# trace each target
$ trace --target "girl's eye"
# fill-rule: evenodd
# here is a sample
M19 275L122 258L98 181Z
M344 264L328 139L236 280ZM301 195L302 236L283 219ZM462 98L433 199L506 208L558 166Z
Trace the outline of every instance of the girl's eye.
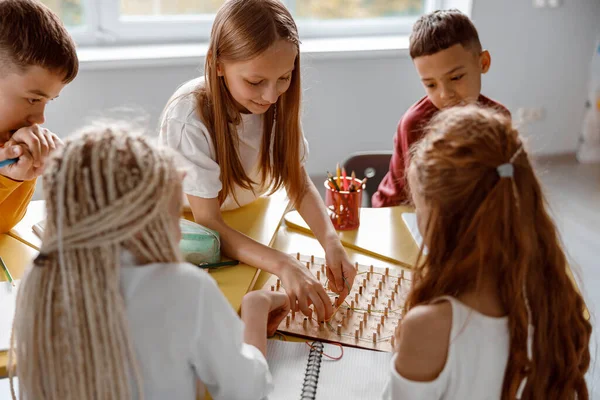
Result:
M258 86L263 82L261 81L255 82L247 81L247 83L253 86Z
M286 76L288 77L283 77L279 79L283 81L286 82L291 80L291 76Z
M453 81L457 81L461 79L464 75L458 75L460 76L452 77L451 80Z
M27 99L30 104L35 104L41 102L41 99L37 99L29 98L31 99Z

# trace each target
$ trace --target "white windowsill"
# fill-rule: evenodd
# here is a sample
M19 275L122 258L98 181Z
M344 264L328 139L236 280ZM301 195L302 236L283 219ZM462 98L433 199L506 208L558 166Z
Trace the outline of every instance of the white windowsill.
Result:
M128 68L201 65L208 46L205 42L197 44L170 44L133 46L82 47L78 49L81 70L117 69ZM408 36L375 36L373 37L339 38L327 39L309 39L302 41L301 50L304 60L374 58L382 58L404 56L408 55Z

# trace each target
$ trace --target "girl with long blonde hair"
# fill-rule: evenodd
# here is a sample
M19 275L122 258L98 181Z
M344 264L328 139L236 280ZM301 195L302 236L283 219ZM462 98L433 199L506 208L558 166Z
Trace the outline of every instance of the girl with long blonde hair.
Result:
M260 291L247 294L242 302L242 323L211 277L198 267L183 262L178 245L181 235L179 225L182 203L181 186L182 174L175 166L170 150L155 148L139 135L133 135L125 124L111 124L106 126L89 126L79 136L66 142L65 148L52 158L43 176L47 218L40 254L24 277L18 292L10 355L11 373L18 375L20 398L55 400L196 399L196 391L205 385L214 399L262 399L270 392L271 380L265 357L267 332L272 334L289 309L288 296Z
M438 399L588 399L589 395L584 376L590 364L589 342L592 327L585 315L584 301L568 273L569 267L554 224L548 212L543 192L518 133L506 116L492 110L469 106L442 111L431 123L423 140L413 147L407 175L423 241L423 247L412 277L412 286L406 304L407 314L396 331L397 351L394 357L391 380L385 392L385 398Z
M332 314L332 305L324 289L309 271L294 258L253 241L225 224L220 212L245 205L284 186L292 202L309 225L325 251L331 288L340 294L339 300L343 301L353 283L356 272L349 260L329 219L324 204L303 167L309 151L300 123L301 93L300 44L296 25L288 10L279 0L229 0L218 10L213 26L206 60L204 77L187 82L173 95L164 112L160 132L162 143L178 151L188 171L184 187L195 221L220 233L224 252L230 256L279 276L294 307L310 316L312 303L319 319L328 319Z

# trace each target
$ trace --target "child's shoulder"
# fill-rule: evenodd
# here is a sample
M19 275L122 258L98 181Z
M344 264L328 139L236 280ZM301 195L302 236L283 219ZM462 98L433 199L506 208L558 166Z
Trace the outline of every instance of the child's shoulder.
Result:
M430 334L434 336L432 339L440 340L447 339L452 325L452 307L450 301L443 301L432 304L416 306L408 312L403 319L402 324L403 334L405 330L411 333L415 333L419 334L429 332L423 339L427 339ZM448 335L444 336L446 332Z
M183 122L201 122L196 112L198 106L197 97L195 93L204 86L204 77L200 77L191 80L185 83L178 88L171 97L165 109L164 118L179 120Z
M427 381L435 379L441 372L446 364L450 340L450 335L452 327L452 306L448 301L418 306L410 310L403 319L400 326L399 355L397 366L401 375L408 379L420 381Z
M136 293L159 290L164 294L168 293L179 296L185 296L204 292L202 290L208 286L216 285L213 278L206 272L198 267L185 262L178 263L158 263L141 266L126 266L121 269L121 278L126 292Z
M401 125L405 130L417 128L427 124L438 110L429 99L426 95L411 106L404 114L400 122Z

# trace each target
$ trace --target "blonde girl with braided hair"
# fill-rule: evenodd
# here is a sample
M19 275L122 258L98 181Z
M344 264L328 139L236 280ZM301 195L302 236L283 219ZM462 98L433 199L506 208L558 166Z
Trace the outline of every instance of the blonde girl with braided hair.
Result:
M260 244L228 226L221 217L221 211L244 206L261 196L285 187L290 199L312 230L325 251L330 288L339 294L339 303L343 301L352 285L356 274L329 219L323 201L304 168L308 153L308 145L304 137L300 122L301 95L300 44L296 25L290 13L279 0L228 0L216 13L205 63L204 76L188 82L176 91L164 111L160 131L161 143L177 151L188 172L183 186L196 222L220 232L224 253L247 264L263 269L280 277L293 306L310 316L312 304L319 320L329 319L333 312L332 304L324 288L308 270L295 258Z
M10 364L16 362L20 398L54 400L195 399L197 391L204 393L204 384L214 399L261 399L269 394L271 379L265 358L267 333L272 333L289 310L288 296L265 292L252 292L243 299L241 316L245 327L209 275L195 266L183 262L179 252L182 172L175 167L170 150L153 148L142 136L130 134L128 125L115 123L107 126L96 125L83 129L81 134L67 142L63 150L51 160L44 175L47 221L40 254L26 274L19 289L11 343ZM11 388L16 396L11 375Z
M550 217L541 187L517 132L507 117L489 109L467 106L442 111L433 119L423 140L413 147L407 175L420 231L424 239L406 303L407 312L396 332L396 352L392 364L390 381L384 394L384 399L562 399L587 400L589 395L584 376L590 364L589 342L592 327L584 315L585 305L567 271L569 267L554 223Z

